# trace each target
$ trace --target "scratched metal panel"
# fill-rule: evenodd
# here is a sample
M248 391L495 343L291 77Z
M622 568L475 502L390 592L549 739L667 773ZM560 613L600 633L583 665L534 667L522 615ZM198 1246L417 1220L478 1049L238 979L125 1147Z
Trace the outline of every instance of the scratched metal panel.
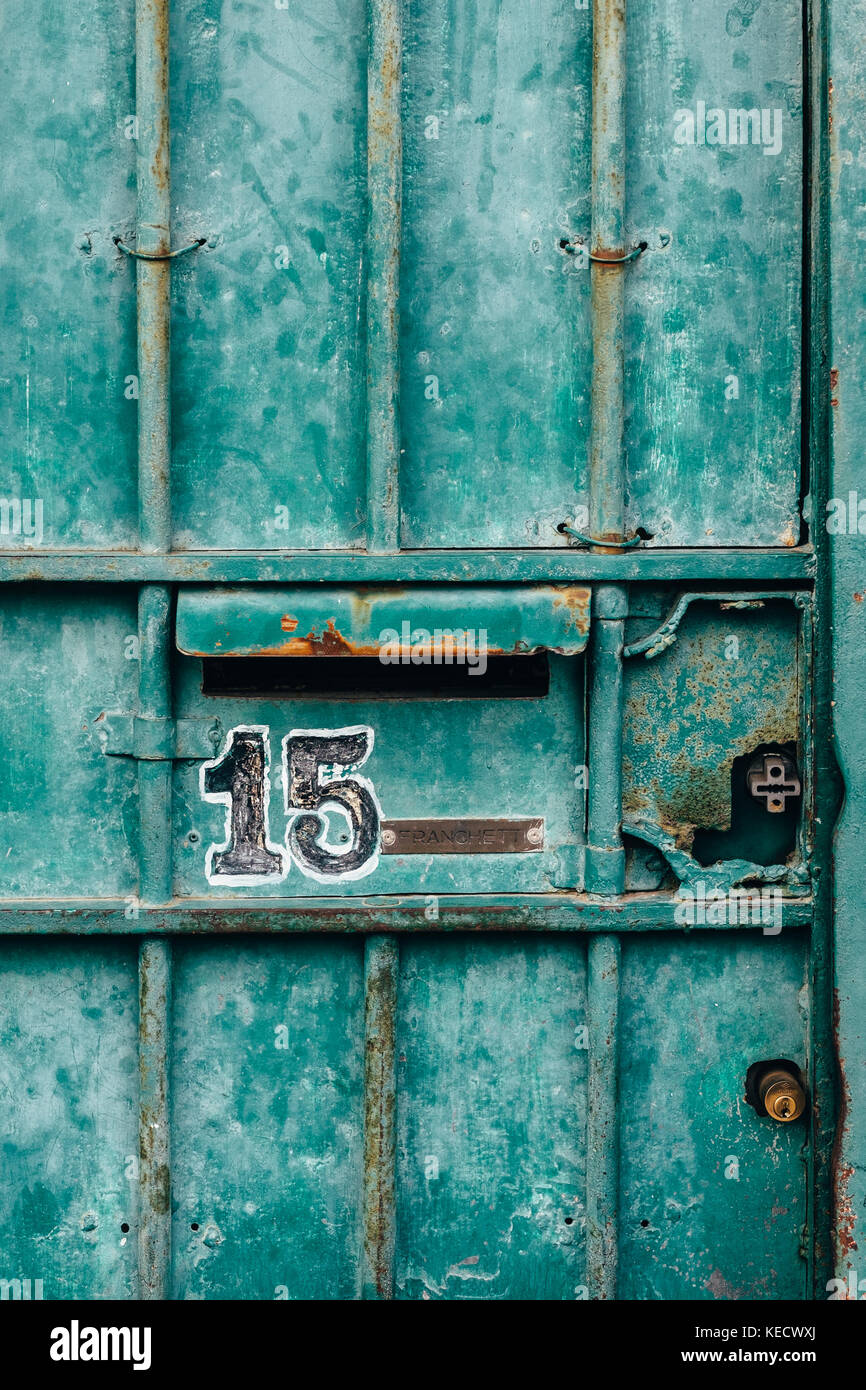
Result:
M135 211L134 148L128 119L134 111L132 78L133 0L97 0L86 6L67 0L6 0L0 12L0 182L3 192L0 252L4 269L0 294L0 434L4 440L0 483L0 547L130 547L136 530L136 406L133 392L136 367L134 270L112 243L112 234L127 234Z
M0 1189L0 1280L30 1280L30 1299L119 1299L136 1297L136 1229L138 1130L137 1093L137 951L128 943L4 941L0 953L0 1128L4 1148ZM0 1298L20 1298L23 1292L0 1284Z
M287 941L188 943L176 948L172 1091L174 1297L182 1299L343 1299L357 1296L359 1279L361 1166L363 1139L363 943L308 939Z
M205 697L200 692L200 662L179 657L175 670L176 712L180 718L218 718L223 730L260 725L270 731L270 842L284 845L287 825L280 765L281 740L293 730L342 730L364 726L373 732L373 747L360 772L372 785L385 820L473 816L493 819L544 815L546 825L544 850L525 854L385 856L364 877L317 882L292 864L284 880L263 878L245 885L208 884L205 859L211 846L226 844L226 806L202 799L199 762L176 763L174 790L175 891L179 896L285 897L344 895L350 897L373 893L532 892L578 883L583 835L582 670L577 660L552 656L549 695L522 699L368 699ZM343 823L339 815L330 817L329 842L336 845Z
M94 722L102 709L134 708L138 677L135 596L103 588L80 588L74 597L56 585L37 590L12 586L0 598L0 707L0 896L112 897L132 894L136 885L137 788L135 767L131 760L103 756Z
M479 586L454 584L417 588L365 586L361 589L322 585L306 588L183 589L177 596L176 639L179 650L199 656L287 656L356 655L381 656L385 648L410 660L413 646L425 642L439 651L483 647L486 653L529 653L548 648L568 656L584 651L589 633L591 590L584 586ZM436 630L445 635L434 641L431 634Z
M577 941L503 939L409 941L402 946L397 1032L398 1124L396 1297L407 1299L573 1299L587 1297L584 1267L586 1082L587 1068L585 950Z
M650 0L628 11L627 152L627 227L633 244L645 240L649 251L630 268L626 292L625 369L628 521L653 533L656 545L795 545L799 538L802 167L802 14L799 0ZM766 142L760 145L732 143L728 112L742 109L764 112ZM705 130L700 113L724 112L724 123L711 119L708 143L696 143ZM661 235L672 238L664 252L658 250ZM693 133L695 143L677 143Z
M177 211L173 238L177 246L201 236L218 243L176 263L173 276L173 446L172 485L177 549L351 548L362 544L365 466L362 268L366 189L366 33L364 0L322 0L314 6L226 6L217 0L172 9L172 202Z
M529 5L517 0L481 0L470 6L445 0L405 7L403 112L404 141L401 393L404 446L401 471L403 544L410 546L553 546L566 543L554 528L584 502L590 366L587 266L560 244L589 231L589 101L591 12L576 9L573 0L547 0Z
M758 1117L743 1099L745 1072L755 1059L785 1057L804 1067L806 1060L808 942L798 936L752 936L685 941L674 937L625 941L622 963L619 1113L621 1117L621 1217L618 1297L626 1299L801 1299L806 1297L806 1263L799 1253L806 1216L806 1174L801 1127Z
M720 611L717 603L692 603L680 624L675 644L648 660L641 654L625 660L624 775L623 807L626 817L647 818L667 830L681 846L689 847L695 828L725 832L731 829L733 760L747 756L762 745L795 744L802 760L803 738L800 707L803 677L798 632L799 612L791 602L770 600L762 609ZM670 595L637 600L645 615L629 620L627 641L651 631L670 606ZM758 830L758 838L772 831L777 818L754 802L755 810L767 819ZM718 857L747 858L740 847L726 853L720 840Z

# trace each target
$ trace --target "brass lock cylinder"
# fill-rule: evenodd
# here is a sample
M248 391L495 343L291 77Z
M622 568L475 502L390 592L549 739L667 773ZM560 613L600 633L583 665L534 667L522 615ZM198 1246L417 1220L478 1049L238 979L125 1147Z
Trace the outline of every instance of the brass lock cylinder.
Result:
M760 1080L759 1092L762 1103L768 1115L779 1122L786 1123L796 1120L805 1110L805 1094L798 1077L791 1071L786 1068L775 1068L766 1073Z

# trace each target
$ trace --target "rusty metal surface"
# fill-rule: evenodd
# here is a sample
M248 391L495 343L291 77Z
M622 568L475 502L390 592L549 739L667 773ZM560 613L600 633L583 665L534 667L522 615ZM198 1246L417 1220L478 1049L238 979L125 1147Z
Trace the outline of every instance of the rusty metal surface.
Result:
M367 116L368 219L366 256L367 312L367 547L369 551L397 550L399 535L400 391L399 368L399 295L402 195L402 142L401 119L402 25L400 0L372 0L368 7L369 25Z
M394 937L373 936L366 941L364 963L365 998L363 1220L365 1266L364 1297L389 1300L393 1295L396 1214L395 1197L396 1122L396 1080L395 1061L399 944Z
M169 1094L171 989L171 942L164 939L142 941L139 958L139 1178L138 1248L139 1298L161 1300L168 1296L170 1276L171 1191Z
M440 589L419 587L274 589L262 585L252 589L184 589L178 594L176 628L178 649L195 656L377 656L409 664L412 659L461 662L483 650L486 654L529 653L543 648L570 655L583 651L589 631L590 590L584 586L526 585L489 589L456 583Z

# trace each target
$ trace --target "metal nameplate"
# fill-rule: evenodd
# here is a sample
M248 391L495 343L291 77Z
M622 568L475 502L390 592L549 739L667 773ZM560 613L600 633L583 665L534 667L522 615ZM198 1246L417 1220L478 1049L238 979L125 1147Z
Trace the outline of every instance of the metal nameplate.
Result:
M381 828L382 854L493 854L538 852L544 848L544 818L535 818L500 820L478 819L411 819L383 821Z

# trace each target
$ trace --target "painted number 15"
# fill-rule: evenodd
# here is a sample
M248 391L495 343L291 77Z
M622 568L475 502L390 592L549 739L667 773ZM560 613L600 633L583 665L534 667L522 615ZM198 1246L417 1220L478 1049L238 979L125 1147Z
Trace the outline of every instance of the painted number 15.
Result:
M282 778L286 813L289 818L285 846L271 843L268 820L270 747L268 726L252 725L230 729L222 756L204 763L201 770L201 794L205 800L226 806L226 843L209 847L204 865L209 882L239 885L285 878L293 859L302 873L321 882L361 878L375 869L379 854L381 811L371 782L357 773L372 751L375 733L367 725L331 730L292 730L282 741Z

